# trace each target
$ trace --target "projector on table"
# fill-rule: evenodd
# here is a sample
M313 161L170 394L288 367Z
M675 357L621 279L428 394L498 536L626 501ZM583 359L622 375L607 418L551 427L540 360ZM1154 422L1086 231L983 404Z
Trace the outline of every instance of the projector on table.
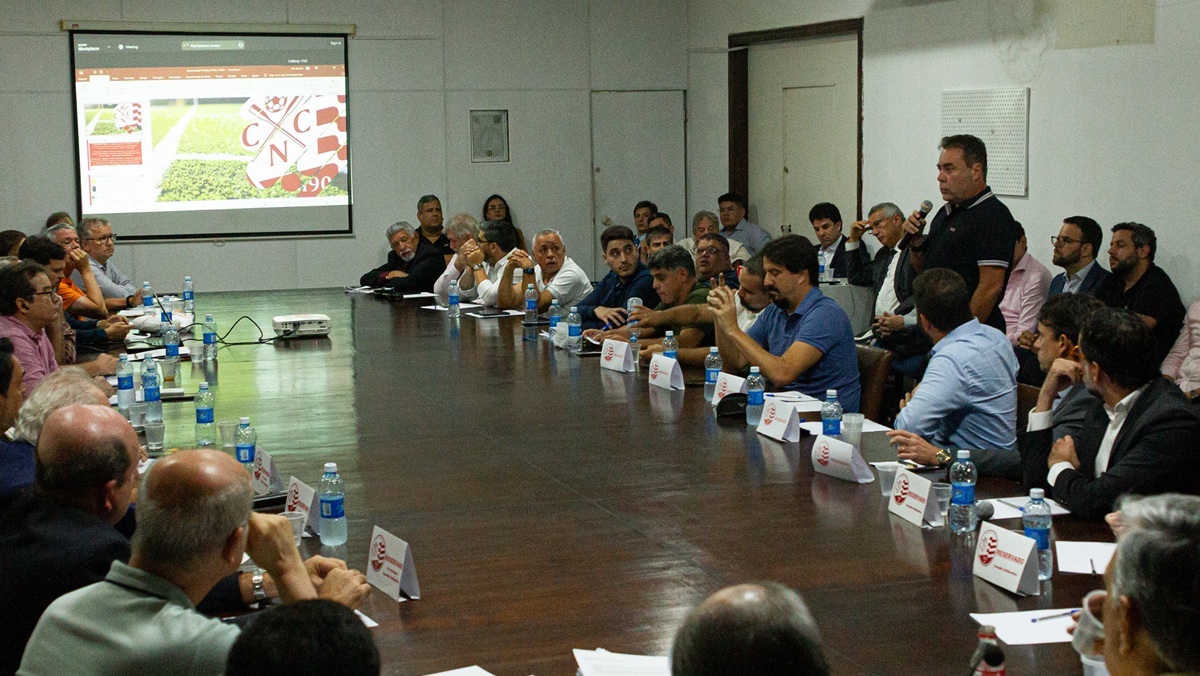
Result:
M326 314L293 314L273 317L273 328L277 337L288 338L329 336L331 321Z

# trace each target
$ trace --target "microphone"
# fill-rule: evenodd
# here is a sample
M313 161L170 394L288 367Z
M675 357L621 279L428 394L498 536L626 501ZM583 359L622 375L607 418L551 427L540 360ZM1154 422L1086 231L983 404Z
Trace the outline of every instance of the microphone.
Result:
M919 219L923 219L932 211L933 207L932 201L924 200L920 205L918 209ZM912 234L907 232L906 231L896 248L902 250L907 247Z
M995 514L995 508L993 504L989 502L977 502L974 507L977 516L980 521L989 519Z

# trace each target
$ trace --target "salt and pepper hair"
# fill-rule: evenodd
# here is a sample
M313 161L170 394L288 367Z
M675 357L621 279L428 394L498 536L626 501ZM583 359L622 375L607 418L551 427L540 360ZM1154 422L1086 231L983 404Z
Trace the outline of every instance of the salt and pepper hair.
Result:
M479 230L479 223L474 217L466 213L460 213L451 217L447 222L445 226L444 231L447 236L453 236L457 238L466 238L477 239Z
M90 239L92 235L92 229L101 226L111 226L110 222L106 219L101 217L89 217L80 220L75 228L80 240Z
M693 232L702 221L707 221L720 228L720 221L717 215L710 211L704 210L700 210L695 213L691 223Z
M544 229L535 233L534 242L538 238L552 235L558 238L559 242L561 243L564 250L566 249L565 241L559 231L552 229Z
M386 239L390 242L394 235L399 232L404 232L407 236L411 237L416 233L412 225L405 221L401 221L388 226L385 232Z
M1175 494L1163 494L1149 497L1128 497L1118 503L1122 524L1128 527L1119 539L1116 550L1112 594L1129 597L1138 621L1153 641L1156 654L1172 672L1200 672L1200 497Z
M882 202L874 206L867 212L868 216L877 212L882 212L881 217L884 218L889 218L895 216L901 216L903 219L903 214L899 207L895 204L890 202Z
M140 556L156 563L179 567L191 566L221 551L227 539L236 529L247 525L251 512L253 496L253 487L249 474L245 474L214 490L163 504L148 488L156 468L152 468L144 476L138 493L137 526L133 539L133 548ZM160 489L161 493L173 489ZM191 492L200 493L194 487Z
M33 391L21 406L14 427L14 439L24 440L36 446L42 427L47 417L56 410L75 404L97 404L102 393L90 376L81 367L63 367L41 379Z

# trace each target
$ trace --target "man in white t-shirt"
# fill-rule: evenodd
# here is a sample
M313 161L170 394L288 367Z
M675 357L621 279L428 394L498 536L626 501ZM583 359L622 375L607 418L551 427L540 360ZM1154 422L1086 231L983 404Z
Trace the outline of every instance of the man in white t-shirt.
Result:
M523 309L525 305L525 292L529 284L533 284L538 293L538 313L546 312L555 299L565 311L591 294L592 286L584 270L566 255L565 245L558 231L547 229L536 233L533 243L533 259L521 251L514 251L507 262L498 287L497 307L505 309ZM522 270L520 277L515 274L518 268Z

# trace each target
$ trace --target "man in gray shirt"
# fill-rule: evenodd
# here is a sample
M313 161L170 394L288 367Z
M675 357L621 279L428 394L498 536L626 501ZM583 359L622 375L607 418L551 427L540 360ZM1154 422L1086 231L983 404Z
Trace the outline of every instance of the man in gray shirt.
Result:
M141 291L137 284L125 273L109 262L114 253L116 237L108 220L98 217L90 217L81 220L76 228L81 248L88 253L93 272L104 299L116 299L123 302L106 303L111 311L141 305ZM79 272L75 272L72 276L76 283L82 285L82 281Z
M722 227L721 234L727 238L741 242L752 256L756 254L771 240L771 236L760 226L746 220L747 206L746 199L739 194L731 192L718 197L719 213Z

